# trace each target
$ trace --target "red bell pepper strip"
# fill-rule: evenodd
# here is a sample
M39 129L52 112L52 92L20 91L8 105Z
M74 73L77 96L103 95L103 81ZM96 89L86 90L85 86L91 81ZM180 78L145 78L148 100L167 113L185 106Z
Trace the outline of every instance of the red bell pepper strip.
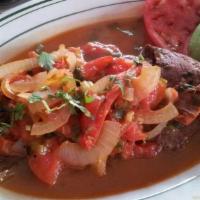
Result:
M112 65L113 59L113 57L111 56L107 56L99 58L98 58L94 60L88 62L83 66L82 75L85 78L83 79L95 81L96 80L99 78L98 75L101 75L103 70L105 70L111 63Z
M119 58L114 58L113 63L106 71L106 73L107 75L118 74L122 72L127 71L132 65L132 64L125 61L125 59Z
M101 104L95 117L95 119L90 121L92 123L87 124L87 128L86 128L84 133L80 139L80 143L83 147L87 149L91 149L96 143L96 142L99 137L102 127L107 115L108 114L113 103L120 94L121 93L120 89L116 86L114 86L111 91L110 91L106 94L105 101Z
M89 111L94 118L97 114L97 111L98 113L100 107L103 102L103 99L101 98L96 98L93 102L86 104L85 105L85 106ZM93 123L94 119L92 118L87 117L85 114L82 114L80 118L81 128L81 129L84 133L88 127L89 124Z

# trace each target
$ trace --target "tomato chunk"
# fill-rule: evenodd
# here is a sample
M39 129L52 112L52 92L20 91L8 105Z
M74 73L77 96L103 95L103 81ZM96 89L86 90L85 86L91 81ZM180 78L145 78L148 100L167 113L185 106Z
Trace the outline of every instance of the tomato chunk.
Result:
M160 47L167 48L179 52L187 54L188 48L188 41L192 32L193 32L195 28L200 21L200 15L199 11L200 7L200 1L194 0L183 0L185 1L179 0L146 0L145 4L144 20L147 32L150 38L154 44Z
M31 156L29 159L29 165L32 171L41 181L50 185L54 185L56 182L58 177L61 170L61 161L56 157L55 153L50 152L45 155L41 155Z

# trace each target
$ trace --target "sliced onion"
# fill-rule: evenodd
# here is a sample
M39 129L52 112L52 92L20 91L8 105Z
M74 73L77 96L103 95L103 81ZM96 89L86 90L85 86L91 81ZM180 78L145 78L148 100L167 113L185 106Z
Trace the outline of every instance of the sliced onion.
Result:
M125 88L125 93L123 97L123 99L124 99L131 102L134 100L134 89L132 87L129 87Z
M20 60L16 61L1 65L0 68L0 80L6 76L12 73L20 73L22 72L31 70L37 66L37 58L27 58L29 59Z
M108 157L111 153L114 148L117 144L120 138L121 127L120 123L111 121L105 121L104 124L99 140L98 140L96 145L92 150L88 150L84 149L78 144L73 143L69 142L68 141L63 143L60 147L58 152L60 157L64 162L65 163L71 166L78 167L84 167L88 165L92 165L97 171L99 175L104 175L106 172L106 162Z
M34 123L31 130L31 135L37 135L37 136L46 134L55 131L66 123L67 123L68 120L70 116L70 112L68 108L65 105L65 107L50 114L49 115L47 120L46 121L38 122Z
M179 113L178 112L177 108L171 103L169 103L169 104L162 108L158 110L145 112L146 113L139 113L137 116L138 121L139 121L143 124L157 124L170 121L171 120L178 116Z
M10 84L10 87L13 89L11 90L17 93L34 91L35 91L39 90L44 84L47 77L47 72L41 72L32 77L31 78L30 80L22 80L16 81Z
M3 80L1 83L1 89L3 94L7 97L11 99L15 99L16 97L14 96L16 96L14 92L14 90L13 92L10 86L10 81L13 77L15 75L11 74L9 75L7 75Z
M159 82L161 74L161 70L160 67L156 66L153 66L149 67L143 67L140 76L132 80L134 90L135 94L136 97L138 102L139 102L148 96L157 86Z
M65 45L60 45L58 50L53 52L52 51L52 55L56 61L57 60L60 58L63 58L63 56L66 60L69 66L70 71L74 71L77 61L77 57L76 57L75 53L72 52L67 49L66 49Z
M154 138L159 135L166 126L167 124L168 123L164 122L157 125L157 126L150 131L145 133L147 134L147 140L149 140Z
M94 83L94 85L90 88L93 92L98 94L103 93L108 86L109 86L110 82L110 75L106 76L105 76Z

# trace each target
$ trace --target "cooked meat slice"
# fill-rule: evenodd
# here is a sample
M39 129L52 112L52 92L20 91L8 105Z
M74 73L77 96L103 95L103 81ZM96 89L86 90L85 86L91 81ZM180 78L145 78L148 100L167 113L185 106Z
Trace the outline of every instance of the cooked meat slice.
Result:
M175 121L168 124L168 125L162 132L157 139L158 144L160 144L163 148L164 149L174 150L182 148L188 142L192 135L193 135L199 131L200 117L193 122L193 123L188 126L181 125L180 123L176 122Z
M159 65L162 69L162 77L168 80L169 86L176 86L181 82L187 83L191 85L196 85L200 84L200 62L197 61L187 56L177 53L173 52L169 50L156 47L155 46L147 45L143 50L142 54L146 60L155 65Z

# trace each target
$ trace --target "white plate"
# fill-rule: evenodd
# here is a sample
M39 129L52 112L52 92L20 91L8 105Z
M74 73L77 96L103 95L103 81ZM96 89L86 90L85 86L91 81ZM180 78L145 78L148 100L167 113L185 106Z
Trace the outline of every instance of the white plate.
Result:
M110 19L133 17L141 17L143 8L144 0L97 0L52 0L46 1L34 0L15 8L0 15L0 63L5 62L17 54L22 51L33 45L62 32L80 26ZM197 177L200 173L200 164L191 169L167 180L151 186L134 191L124 193L107 197L103 198L107 200L129 199L136 200L146 198L163 192L187 182ZM37 199L14 193L5 189L0 189L1 196L0 197L1 200L20 199Z

